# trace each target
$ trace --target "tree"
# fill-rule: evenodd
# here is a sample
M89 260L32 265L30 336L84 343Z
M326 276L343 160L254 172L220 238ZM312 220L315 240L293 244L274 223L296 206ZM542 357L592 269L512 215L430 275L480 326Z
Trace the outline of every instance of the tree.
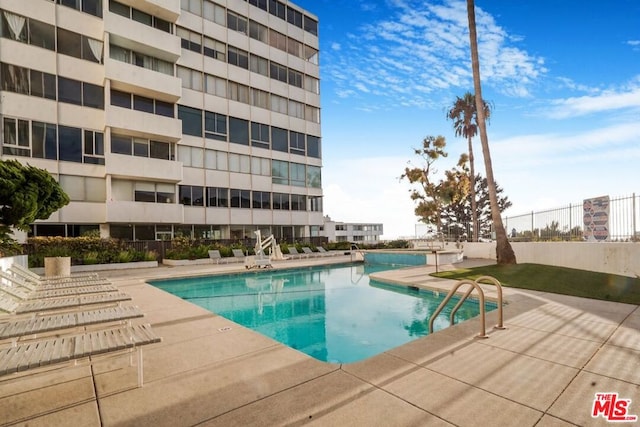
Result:
M69 198L61 187L47 171L28 165L24 165L15 160L0 160L0 241L10 241L11 227L28 232L30 224L39 219L47 219L53 213L69 203Z
M474 157L472 139L476 136L478 131L475 96L468 91L462 98L456 97L454 104L447 114L447 118L454 121L455 136L462 136L468 139L469 176L471 181L475 176ZM475 186L470 186L472 234L471 241L477 241L479 234L476 201ZM488 104L483 101L485 117L488 120L490 116L490 109Z
M478 236L490 234L492 222L487 180L477 173L475 180L476 209L471 209L471 193L465 198L456 203L451 203L443 209L442 216L443 223L449 227L450 231L460 236L468 232L467 224L471 222L473 217L471 212L475 211L477 215ZM496 190L498 197L498 204L501 213L512 205L506 196L501 197L503 190L500 186L496 184Z
M415 215L421 218L421 222L435 224L438 232L441 232L441 214L443 207L451 203L456 202L466 197L468 193L468 172L465 167L467 160L466 154L462 155L456 168L445 171L445 179L435 180L434 175L438 172L432 167L437 159L448 155L444 150L446 142L443 136L434 137L430 136L425 138L421 149L414 149L414 154L420 156L424 162L421 167L406 167L404 174L400 175L400 180L407 179L410 184L417 184L418 188L409 191L411 199L417 202L415 210Z
M496 252L497 264L501 265L516 264L516 258L512 248L507 238L506 232L503 225L497 199L496 188L493 172L487 134L485 113L483 107L483 100L482 96L479 63L474 0L467 0L467 8L469 25L470 45L475 96L477 119L482 147L487 179L493 224L496 234Z

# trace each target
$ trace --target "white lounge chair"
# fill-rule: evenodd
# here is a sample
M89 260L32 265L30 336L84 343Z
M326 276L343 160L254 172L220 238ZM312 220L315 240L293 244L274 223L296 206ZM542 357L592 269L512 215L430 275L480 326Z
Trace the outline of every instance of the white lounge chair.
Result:
M119 289L111 285L95 285L57 289L41 290L30 288L28 284L15 277L11 276L4 272L0 271L0 291L22 300L53 298L64 297L85 294L115 292ZM13 285L12 286L2 283L2 278Z
M137 306L126 306L124 307L111 307L68 313L49 314L41 316L15 320L9 319L5 322L0 321L0 340L13 339L14 343L21 337L33 336L42 333L98 324L103 323L108 323L132 320L130 319L143 317L143 314Z
M208 253L210 259L217 264L221 263L222 257L219 250L209 250Z
M63 336L52 339L31 342L0 350L0 380L5 376L11 376L20 372L44 367L65 362L75 361L86 358L89 363L93 363L96 356L103 356L113 355L124 352L137 351L138 387L143 387L143 362L141 346L159 342L161 338L156 335L148 324L96 331L70 336Z
M305 255L306 253L308 257L317 257L321 256L321 254L317 252L315 252L311 249L308 247L303 247L301 248Z
M303 253L299 253L295 247L293 246L289 246L288 248L289 254L291 257L292 258L301 258L309 256Z
M34 283L19 276L9 274L0 270L0 279L5 279L5 281L19 287L25 288L32 292L41 291L47 291L71 289L76 289L92 287L102 287L104 291L114 291L118 289L108 282L62 282L58 284L45 284L39 285Z
M0 294L0 311L12 314L19 314L38 313L55 310L70 309L78 309L88 305L92 305L117 304L121 302L132 300L130 295L123 293L112 293L92 294L73 297L23 301L17 301L7 295Z
M53 284L72 281L106 281L106 279L100 277L95 273L78 274L70 276L48 276L44 277L39 275L27 268L14 262L9 269L14 275L17 275L38 284Z
M242 249L232 249L233 257L229 257L229 262L244 262L245 258L245 255Z

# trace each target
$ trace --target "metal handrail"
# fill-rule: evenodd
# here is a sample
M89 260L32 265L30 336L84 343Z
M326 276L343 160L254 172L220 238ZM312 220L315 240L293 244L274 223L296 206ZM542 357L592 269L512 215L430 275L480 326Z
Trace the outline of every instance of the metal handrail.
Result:
M502 287L499 281L495 277L489 276L481 276L474 281L479 284L482 281L489 281L496 286L498 302L498 324L493 327L496 329L505 329L503 322L503 296Z
M498 297L498 324L493 327L496 329L506 329L503 325L502 287L499 281L495 278L491 276L481 276L474 281L467 279L459 281L451 290L439 306L431 317L429 323L429 333L433 333L433 324L436 318L444 308L449 301L460 287L466 284L473 285L465 293L451 311L450 318L450 324L454 325L454 318L455 314L474 289L478 291L479 295L481 322L481 331L479 337L483 338L487 338L485 324L485 314L484 293L480 285L480 281L488 281L496 286Z
M465 279L458 282L450 291L443 301L438 307L430 319L429 324L429 334L433 333L433 324L436 318L456 292L458 288L468 283L474 287L470 289L475 289L478 291L480 308L481 326L480 334L477 336L480 338L487 338L485 320L485 314L484 293L478 283L469 279ZM458 304L461 304L471 292L469 290Z

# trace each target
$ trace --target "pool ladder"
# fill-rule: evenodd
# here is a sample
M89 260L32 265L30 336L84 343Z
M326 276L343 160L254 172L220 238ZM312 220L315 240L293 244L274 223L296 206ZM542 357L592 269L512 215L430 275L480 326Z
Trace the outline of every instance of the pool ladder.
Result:
M441 312L460 287L468 284L471 286L461 298L452 310L450 316L450 323L452 326L455 322L454 317L458 310L473 291L474 289L478 291L479 297L481 324L481 329L478 338L489 338L486 334L485 303L485 299L484 292L480 286L480 282L484 281L488 281L496 286L498 298L498 324L493 327L496 329L506 329L503 325L502 288L500 282L495 278L491 276L482 276L473 281L468 279L460 280L450 291L431 317L429 321L429 333L433 333L433 325L436 318Z

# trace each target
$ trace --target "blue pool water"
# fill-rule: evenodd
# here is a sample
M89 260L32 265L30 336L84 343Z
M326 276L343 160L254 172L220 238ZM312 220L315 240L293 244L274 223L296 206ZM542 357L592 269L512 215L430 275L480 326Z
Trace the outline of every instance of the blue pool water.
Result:
M369 274L393 268L387 265L343 264L339 265L280 270L266 270L237 274L152 281L151 284L322 361L338 363L350 363L370 357L428 334L429 318L446 295L380 283L369 279ZM479 309L477 301L469 300L456 313L456 323L478 315ZM448 326L450 310L458 301L454 298L436 319L433 329L438 330ZM495 304L487 303L487 310L496 308Z

